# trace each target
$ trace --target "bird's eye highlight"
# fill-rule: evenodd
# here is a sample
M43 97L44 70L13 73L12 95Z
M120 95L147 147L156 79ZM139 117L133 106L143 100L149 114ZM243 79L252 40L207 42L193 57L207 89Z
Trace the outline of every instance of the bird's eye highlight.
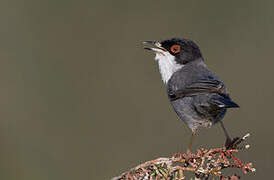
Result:
M174 53L175 54L180 52L180 46L178 45L173 45L170 49L172 53Z

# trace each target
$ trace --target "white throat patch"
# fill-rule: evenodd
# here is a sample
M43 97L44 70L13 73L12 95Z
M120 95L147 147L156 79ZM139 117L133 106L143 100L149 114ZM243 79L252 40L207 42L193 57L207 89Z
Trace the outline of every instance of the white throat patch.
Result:
M166 51L164 52L156 52L155 60L158 61L159 68L162 78L163 82L166 84L173 74L174 73L178 70L184 66L180 64L179 64L175 61L175 57L168 52Z

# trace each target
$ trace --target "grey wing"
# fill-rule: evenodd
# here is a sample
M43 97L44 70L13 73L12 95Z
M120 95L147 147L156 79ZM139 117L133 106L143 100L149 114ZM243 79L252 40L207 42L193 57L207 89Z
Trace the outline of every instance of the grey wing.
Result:
M224 85L221 81L216 78L203 78L197 79L194 81L190 83L183 88L175 91L169 91L168 94L170 101L174 101L181 98L188 97L198 96L200 99L197 101L204 101L200 103L204 105L205 105L212 109L213 110L215 110L215 108L224 108L239 107L236 103L231 100L227 91Z
M214 93L227 94L226 88L222 82L216 79L198 79L194 81L193 81L182 88L181 89L177 89L174 91L170 90L168 94L169 96L169 97L172 101L181 98L191 96L193 96L206 93Z

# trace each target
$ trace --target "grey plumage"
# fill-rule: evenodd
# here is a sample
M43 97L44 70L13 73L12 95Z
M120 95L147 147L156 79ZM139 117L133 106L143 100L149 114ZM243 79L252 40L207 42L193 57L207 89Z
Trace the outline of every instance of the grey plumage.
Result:
M182 67L179 71L175 72L171 77L166 86L168 96L175 111L178 115L188 126L192 131L196 131L200 127L209 127L214 124L221 120L224 116L226 112L226 108L237 107L239 106L236 103L232 102L226 90L225 86L220 79L211 72L207 68L202 59L198 59L191 62Z
M192 137L193 137L197 129L201 127L209 127L222 120L228 108L234 108L239 107L236 103L232 101L224 84L218 77L207 68L199 48L193 41L182 38L173 38L159 42L155 41L146 41L145 43L154 46L153 48L145 47L145 49L154 51L156 54L155 60L158 61L161 75L166 87L168 97L174 110L177 114L187 125L192 131ZM221 122L221 125L227 137L227 143L231 142L231 138ZM191 150L192 138L188 148L189 153Z

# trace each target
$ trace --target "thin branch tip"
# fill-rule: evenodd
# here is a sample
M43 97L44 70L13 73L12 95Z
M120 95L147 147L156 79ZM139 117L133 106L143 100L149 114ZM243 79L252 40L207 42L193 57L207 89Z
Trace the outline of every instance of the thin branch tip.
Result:
M233 143L229 147L225 147L210 149L205 149L201 148L197 150L196 154L175 153L172 157L168 158L158 158L154 160L148 161L137 166L124 173L117 177L112 178L111 180L142 180L140 179L155 180L162 179L173 180L186 179L185 172L193 173L193 178L197 180L206 180L210 178L218 179L223 180L236 180L240 179L240 175L234 174L225 176L223 170L228 168L241 169L242 173L245 174L249 172L255 172L256 170L252 165L252 163L245 163L234 155L240 151L250 148L250 145L242 143L251 135L248 133L240 138L234 138Z

